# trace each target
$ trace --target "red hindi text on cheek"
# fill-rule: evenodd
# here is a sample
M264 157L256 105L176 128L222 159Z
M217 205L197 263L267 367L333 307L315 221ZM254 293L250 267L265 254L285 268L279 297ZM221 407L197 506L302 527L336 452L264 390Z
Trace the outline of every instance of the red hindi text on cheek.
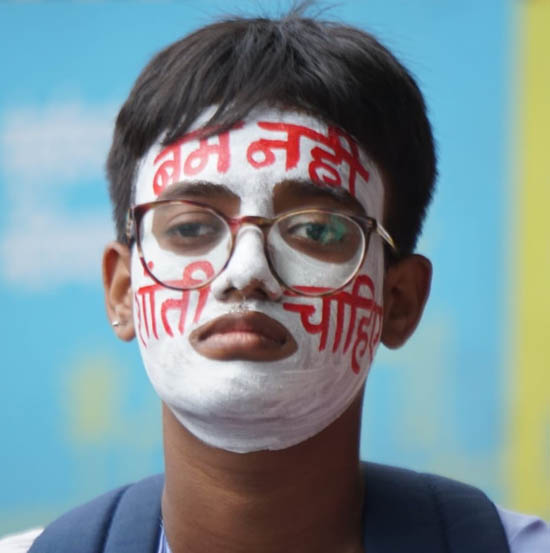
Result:
M354 282L351 292L343 290L334 294L317 298L311 298L310 304L302 296L302 301L296 303L288 301L283 303L283 309L300 315L300 321L305 331L309 334L320 334L319 352L326 348L330 331L331 309L336 308L335 326L333 333L332 354L341 351L345 354L351 346L352 350L351 359L351 369L358 374L362 366L372 361L375 348L380 338L382 315L382 307L374 301L374 284L371 278L365 274L359 274ZM317 287L305 287L299 287L305 292L322 292L327 290ZM346 307L349 313L347 330L342 347ZM312 322L312 318L316 313L320 305L320 319L318 323ZM286 291L286 295L292 297L297 295Z
M172 290L177 297L169 297L157 304L156 297L157 291L168 289L157 282L141 287L135 292L134 299L137 311L138 327L138 335L145 348L151 339L159 340L159 327L158 320L159 318L165 334L170 337L184 334L189 304L190 294L197 294L198 296L193 318L193 322L198 322L210 293L210 285L196 290ZM182 279L168 282L166 283L173 286L194 286L211 279L214 273L211 263L205 260L198 260L184 267ZM169 311L176 311L178 321L175 330L170 323L168 315Z

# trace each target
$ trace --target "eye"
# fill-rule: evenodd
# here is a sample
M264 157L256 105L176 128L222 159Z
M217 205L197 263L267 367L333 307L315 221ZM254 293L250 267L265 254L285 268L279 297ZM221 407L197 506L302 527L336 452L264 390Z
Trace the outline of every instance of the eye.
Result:
M269 250L278 251L281 262L286 256L280 253L286 251L304 255L305 263L309 262L306 258L312 258L329 263L346 263L361 255L364 237L361 227L351 218L342 214L312 210L287 215L280 219L277 225L273 227L268 238Z
M166 234L177 238L188 239L203 237L214 234L218 231L214 225L196 221L194 222L187 222L173 225L166 229Z
M198 245L214 245L219 239L224 230L223 224L215 217L209 214L199 213L186 213L175 218L168 222L162 230L162 234L165 240L169 241L173 247L195 247Z
M153 216L152 233L157 244L163 249L186 256L206 253L216 246L227 234L227 229L223 220L213 213L205 210L190 210L185 206L169 206L170 210L161 207L155 209Z
M327 246L338 244L344 240L348 232L347 225L339 218L332 217L329 221L325 222L317 221L298 222L288 227L286 232L288 236L297 239L312 241L318 245Z

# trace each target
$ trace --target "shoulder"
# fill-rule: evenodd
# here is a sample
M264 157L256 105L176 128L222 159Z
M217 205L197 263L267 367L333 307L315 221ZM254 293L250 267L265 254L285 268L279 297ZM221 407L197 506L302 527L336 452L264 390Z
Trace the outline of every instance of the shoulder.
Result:
M503 509L497 506L497 510L502 522L508 541L510 545L511 553L546 553L550 552L550 525L543 520L535 516L518 513Z
M134 551L137 543L149 545L142 550L153 550L155 541L159 539L160 501L163 483L163 475L157 475L113 490L67 512L46 526L43 531L35 531L35 535L25 534L10 537L0 542L0 553L26 553L30 550L38 552L71 553L88 553L105 550L116 553Z
M365 545L371 545L370 550L380 549L390 551L444 551L448 550L481 553L489 551L508 551L507 541L501 521L494 505L481 490L466 484L441 476L381 465L366 463L364 481L365 491L363 512ZM377 544L384 544L384 549ZM394 531L397 526L400 532Z
M404 523L412 540L417 538L427 526L426 521L431 525L427 539L431 539L435 531L433 527L439 519L447 542L462 544L456 551L472 551L472 542L476 545L475 551L508 551L512 553L550 553L550 526L538 517L511 512L498 507L479 489L444 477L391 467L369 464L367 468L366 488L375 491L374 506L371 510L375 517L381 512L382 519L379 525L387 524L387 520L397 521L401 528ZM365 493L365 504L369 503L369 493ZM414 510L409 509L414 504Z
M0 553L26 553L30 548L37 537L42 533L43 529L41 528L35 528L24 532L23 532L6 536L0 539Z
M90 519L96 513L101 514L106 511L112 505L116 504L117 499L124 491L127 486L106 493L85 504L82 505L64 514L59 520L63 521L67 520L69 525L76 525L80 521ZM44 533L45 528L35 528L23 532L0 537L0 553L27 553L37 538ZM55 521L56 525L59 522Z

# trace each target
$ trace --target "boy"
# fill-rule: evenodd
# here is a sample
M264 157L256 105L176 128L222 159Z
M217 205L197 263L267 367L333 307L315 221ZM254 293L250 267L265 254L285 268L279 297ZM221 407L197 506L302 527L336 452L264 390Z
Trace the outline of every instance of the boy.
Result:
M137 339L146 370L163 403L165 475L114 491L62 517L34 540L35 534L22 538L24 550L41 551L287 552L432 551L548 551L549 532L543 522L498 510L479 490L441 478L361 463L358 452L362 391L378 344L401 347L417 327L430 289L431 264L413 251L434 186L436 167L433 140L421 93L406 69L370 35L351 27L303 18L297 10L279 21L237 18L205 27L160 52L142 72L119 115L107 165L118 240L107 247L103 258L107 313L120 340Z

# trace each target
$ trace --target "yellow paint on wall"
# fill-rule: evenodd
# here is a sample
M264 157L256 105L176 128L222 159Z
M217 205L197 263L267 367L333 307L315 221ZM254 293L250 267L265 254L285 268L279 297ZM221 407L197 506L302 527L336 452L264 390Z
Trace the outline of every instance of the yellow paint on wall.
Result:
M530 0L519 2L520 41L519 72L519 96L516 110L519 116L518 141L520 160L518 179L517 205L512 206L512 213L518 216L515 226L517 230L515 262L518 291L515 299L515 350L512 360L513 375L512 389L509 479L511 494L510 503L513 508L526 512L533 512L550 520L550 0Z
M115 410L119 400L119 384L116 377L117 373L108 357L85 357L78 360L71 369L68 381L68 391L67 398L71 424L70 432L73 443L80 444L98 443L107 440L113 431L113 421L117 421L117 414Z

